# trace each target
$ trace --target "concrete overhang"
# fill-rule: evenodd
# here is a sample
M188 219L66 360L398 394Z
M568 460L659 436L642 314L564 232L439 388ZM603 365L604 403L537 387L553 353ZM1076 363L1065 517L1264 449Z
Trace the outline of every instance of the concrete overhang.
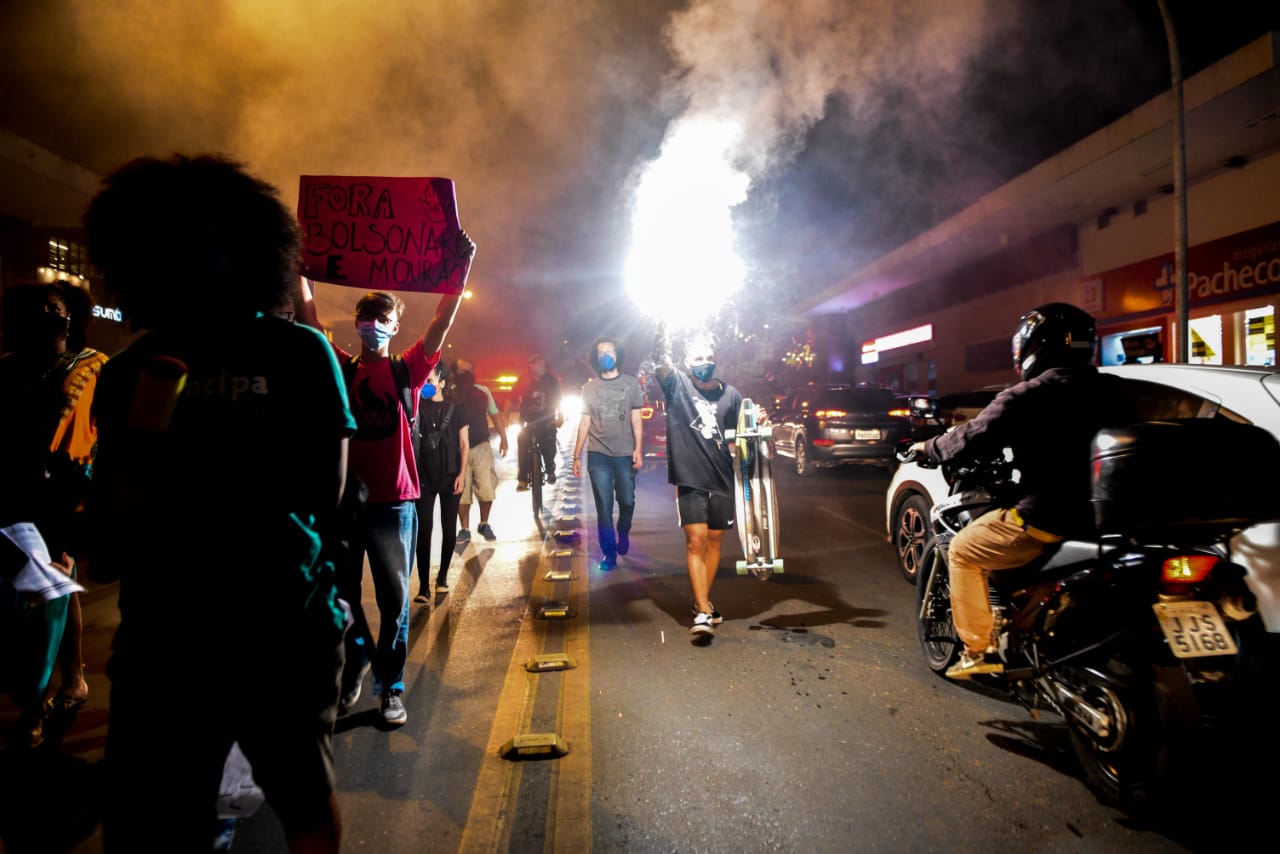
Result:
M1017 244L1059 225L1085 223L1111 208L1120 209L1140 199L1153 197L1172 184L1173 93L1171 89L986 195L961 212L797 305L798 313L806 315L835 313L854 309ZM1251 157L1280 147L1280 34L1273 31L1183 82L1188 180L1218 171L1230 157Z
M55 228L80 227L82 215L89 201L99 188L100 176L4 128L0 128L0 185L4 190L0 195L0 215L36 226Z

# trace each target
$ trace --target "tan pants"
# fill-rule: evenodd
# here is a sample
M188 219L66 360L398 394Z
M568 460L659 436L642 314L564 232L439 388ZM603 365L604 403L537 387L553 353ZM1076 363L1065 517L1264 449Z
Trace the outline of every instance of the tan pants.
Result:
M952 541L949 548L949 565L950 591L954 622L959 637L971 653L980 654L993 645L992 633L994 620L989 601L987 578L989 572L1021 567L1039 557L1049 543L1059 542L1064 538L1032 528L1025 528L1015 510L997 509L986 513L961 530Z

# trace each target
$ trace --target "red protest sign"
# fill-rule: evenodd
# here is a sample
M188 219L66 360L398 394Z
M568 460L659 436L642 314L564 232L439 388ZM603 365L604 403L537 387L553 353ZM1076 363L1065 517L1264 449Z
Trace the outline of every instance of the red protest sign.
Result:
M391 177L305 176L301 176L298 212L303 241L302 275L313 280L370 289L450 293L462 292L470 261L467 242L462 240L452 180L433 177L407 178Z

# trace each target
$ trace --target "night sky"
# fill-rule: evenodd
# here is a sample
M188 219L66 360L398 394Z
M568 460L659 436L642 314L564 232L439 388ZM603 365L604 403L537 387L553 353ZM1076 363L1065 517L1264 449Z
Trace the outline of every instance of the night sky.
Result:
M747 130L735 161L752 179L747 200L734 213L748 278L739 319L745 327L777 315L799 296L816 292L1169 87L1168 50L1156 0L749 0L687 3L670 0L499 0L480 2L175 0L2 0L0 9L0 124L100 174L139 154L214 151L230 154L279 187L286 204L294 206L299 174L441 175L455 179L463 225L480 246L471 279L476 296L463 310L451 341L483 362L540 349L562 364L603 330L639 335L649 328L622 291L622 269L629 242L631 197L638 171L657 154L672 120L701 112L739 116ZM1171 1L1187 76L1280 24L1279 3ZM344 315L359 294L332 286L321 305ZM435 297L412 299L407 324L425 323Z

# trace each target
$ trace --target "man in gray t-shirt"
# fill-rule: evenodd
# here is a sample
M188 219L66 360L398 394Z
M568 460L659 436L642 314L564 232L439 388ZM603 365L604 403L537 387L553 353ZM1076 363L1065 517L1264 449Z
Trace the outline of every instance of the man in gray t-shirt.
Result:
M642 463L642 433L641 414L643 395L637 378L619 371L624 355L622 347L609 337L597 340L591 351L591 363L598 376L588 380L582 390L582 409L573 456L573 474L581 476L581 456L584 444L588 451L588 469L597 512L598 539L603 555L599 568L608 571L616 565L618 555L629 552L629 536L635 501L635 475ZM618 516L615 535L613 508L615 496L618 504Z

